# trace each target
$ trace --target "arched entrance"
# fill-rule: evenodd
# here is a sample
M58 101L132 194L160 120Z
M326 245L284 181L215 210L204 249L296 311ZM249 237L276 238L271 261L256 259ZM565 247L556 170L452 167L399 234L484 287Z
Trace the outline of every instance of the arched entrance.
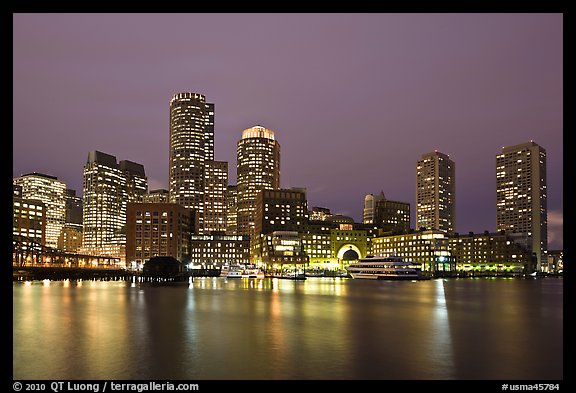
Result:
M354 260L362 258L362 255L360 250L356 245L349 243L348 244L344 244L339 250L337 254L338 261L339 260L343 260L347 262L347 261ZM354 259L354 255L355 253L356 257Z
M358 260L359 258L359 256L357 252L352 249L348 249L343 255L343 258L341 258L345 261L349 261Z

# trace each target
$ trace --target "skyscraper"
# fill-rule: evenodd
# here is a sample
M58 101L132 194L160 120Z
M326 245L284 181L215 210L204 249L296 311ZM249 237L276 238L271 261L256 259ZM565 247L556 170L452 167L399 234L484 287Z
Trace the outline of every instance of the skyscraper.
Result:
M540 271L542 263L546 261L547 245L547 192L546 169L546 150L535 143L531 142L502 148L501 154L496 155L496 218L497 230L511 234L531 252L535 254L537 261L535 268Z
M81 249L83 227L82 222L82 210L83 202L82 198L76 195L76 190L70 189L66 189L66 215L65 223L61 231L58 241L58 248L66 252L76 253Z
M205 161L204 194L204 222L203 232L206 234L214 232L225 232L227 228L227 207L226 200L228 184L228 162L224 161L216 161L209 160Z
M455 215L455 164L446 154L436 151L424 155L417 161L416 180L416 230L423 228L442 230L450 233L454 232L456 224Z
M35 199L43 202L45 206L46 221L45 240L45 245L56 249L58 245L58 239L66 221L66 184L62 181L53 176L39 173L29 173L13 179L13 183L21 187L21 194L23 199Z
M127 202L141 202L143 196L148 190L147 181L143 165L124 160L117 164L115 156L97 151L93 151L89 153L87 161L84 167L83 182L83 228L82 253L93 255L103 255L115 257L125 261L125 246L126 238L125 231Z
M199 216L200 232L203 228L204 196L204 164L206 160L213 160L214 154L214 104L206 103L204 95L190 92L176 93L170 101L169 186L170 201L182 205L187 208L196 210Z
M280 189L280 145L275 139L274 131L265 128L258 125L244 130L242 134L242 139L238 141L237 148L237 196L238 200L237 215L237 234L253 236L254 232L254 219L256 207L256 198L259 191L266 189Z
M226 234L229 235L236 235L237 231L237 185L228 185L227 190L226 200L227 208L227 216L226 225L227 223Z

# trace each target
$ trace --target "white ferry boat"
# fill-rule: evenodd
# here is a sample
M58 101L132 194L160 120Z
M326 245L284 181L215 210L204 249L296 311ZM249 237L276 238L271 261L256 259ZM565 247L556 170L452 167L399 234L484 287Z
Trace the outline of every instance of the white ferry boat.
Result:
M265 273L256 267L257 266L251 265L245 266L241 265L227 265L222 267L220 276L227 278L265 278Z
M222 267L221 273L221 277L230 278L242 278L242 274L243 270L240 265L232 265L230 266L226 265Z
M254 266L249 266L242 270L241 275L242 278L265 278L265 275L263 271Z
M401 256L392 255L384 256L368 256L359 260L358 262L352 263L346 268L350 276L355 279L369 279L392 280L416 280L427 279L422 274L420 264L403 260Z

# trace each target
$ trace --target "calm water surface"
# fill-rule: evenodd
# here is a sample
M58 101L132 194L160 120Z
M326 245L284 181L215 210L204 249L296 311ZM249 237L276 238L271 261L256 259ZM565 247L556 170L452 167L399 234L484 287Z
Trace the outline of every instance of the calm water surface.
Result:
M444 279L415 282L391 282L334 278L310 278L306 280L195 278L193 282L177 286L153 286L123 281L41 281L13 284L13 379L140 380L157 379L198 380L267 379L372 379L427 380L502 379L563 380L563 280L559 278L531 279Z

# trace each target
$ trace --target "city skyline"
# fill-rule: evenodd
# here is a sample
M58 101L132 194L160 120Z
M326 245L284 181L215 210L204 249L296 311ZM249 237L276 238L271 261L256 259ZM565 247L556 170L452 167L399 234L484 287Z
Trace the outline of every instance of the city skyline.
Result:
M496 158L502 147L534 141L548 152L548 225L549 249L562 248L562 106L562 14L178 14L14 14L13 177L36 171L56 177L82 194L82 169L89 151L97 150L143 164L151 189L168 188L169 99L174 94L185 90L205 95L214 106L214 159L229 162L229 184L236 184L236 145L244 129L258 125L274 130L282 149L280 187L306 187L310 209L318 205L361 221L364 195L383 191L390 200L410 202L414 227L416 178L415 165L421 155L436 150L448 155L456 164L456 232L496 230ZM203 42L186 43L187 36L201 35Z

